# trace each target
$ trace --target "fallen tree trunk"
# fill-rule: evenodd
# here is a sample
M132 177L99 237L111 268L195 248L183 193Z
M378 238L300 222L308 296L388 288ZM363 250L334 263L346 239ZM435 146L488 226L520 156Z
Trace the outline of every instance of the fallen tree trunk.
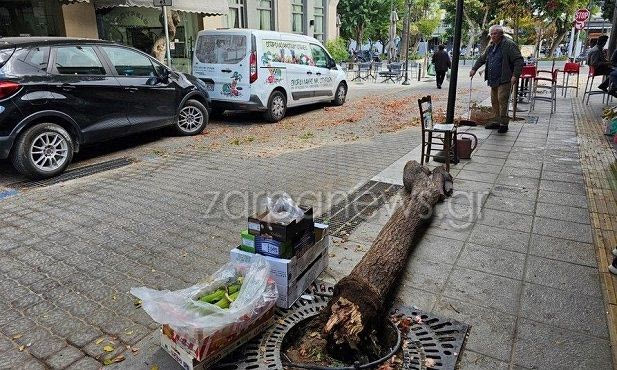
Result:
M340 280L335 286L333 297L321 316L323 327L322 334L331 350L349 352L358 354L373 346L370 339L372 331L382 327L383 320L387 315L385 305L405 268L414 238L421 228L421 223L430 217L435 204L451 194L452 188L452 176L441 166L432 172L415 161L409 161L404 168L403 179L407 195L378 235L370 249L349 275Z

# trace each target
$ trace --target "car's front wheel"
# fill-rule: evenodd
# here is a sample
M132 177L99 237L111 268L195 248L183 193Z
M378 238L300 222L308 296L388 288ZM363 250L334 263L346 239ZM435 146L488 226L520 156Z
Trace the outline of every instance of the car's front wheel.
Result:
M36 179L52 177L63 172L72 161L74 149L74 143L69 133L59 125L51 123L41 123L30 128L20 135L11 154L11 158L13 165L17 171L28 177Z
M208 121L208 112L205 106L200 102L193 99L189 99L182 108L179 113L175 126L176 132L180 135L187 136L200 134L205 128Z
M347 89L346 85L345 84L341 82L338 86L336 91L335 94L334 100L332 101L333 105L338 106L340 106L344 104L346 99Z

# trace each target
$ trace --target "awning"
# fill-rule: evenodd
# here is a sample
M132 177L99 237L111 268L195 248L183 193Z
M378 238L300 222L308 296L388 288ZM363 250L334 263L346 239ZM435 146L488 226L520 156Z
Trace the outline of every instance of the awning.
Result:
M61 4L67 4L76 3L89 2L89 0L59 0Z
M198 13L203 13L207 15L224 15L228 13L229 9L228 1L224 0L173 0L173 4L170 8L173 10ZM118 7L139 7L160 8L153 5L153 0L91 0L97 9L101 8Z

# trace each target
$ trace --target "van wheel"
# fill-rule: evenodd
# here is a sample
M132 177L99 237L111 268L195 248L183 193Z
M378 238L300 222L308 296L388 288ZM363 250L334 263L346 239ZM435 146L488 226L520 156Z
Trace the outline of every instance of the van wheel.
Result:
M28 129L18 138L12 152L11 157L13 165L18 172L30 178L39 179L52 177L63 172L72 161L74 149L74 145L70 134L60 126L52 123L40 123Z
M264 115L265 120L272 123L280 121L285 115L286 109L286 99L283 93L279 91L274 91L271 95L268 104L267 110Z
M190 99L185 103L184 107L180 110L175 126L176 133L182 136L188 136L200 134L205 128L208 121L208 114L207 110L203 104L196 100Z
M344 83L340 83L337 88L335 95L335 99L331 103L336 106L340 106L344 104L346 99L347 88L345 84Z

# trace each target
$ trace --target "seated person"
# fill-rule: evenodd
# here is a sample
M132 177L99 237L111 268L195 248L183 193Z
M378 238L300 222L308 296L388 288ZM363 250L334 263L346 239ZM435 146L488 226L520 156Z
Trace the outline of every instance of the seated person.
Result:
M587 62L589 66L594 67L596 76L603 75L609 75L613 70L609 62L603 49L608 39L609 36L603 35L598 38L596 45L590 49L588 56ZM604 80L598 87L598 88L604 91L608 91L609 83L609 79Z

